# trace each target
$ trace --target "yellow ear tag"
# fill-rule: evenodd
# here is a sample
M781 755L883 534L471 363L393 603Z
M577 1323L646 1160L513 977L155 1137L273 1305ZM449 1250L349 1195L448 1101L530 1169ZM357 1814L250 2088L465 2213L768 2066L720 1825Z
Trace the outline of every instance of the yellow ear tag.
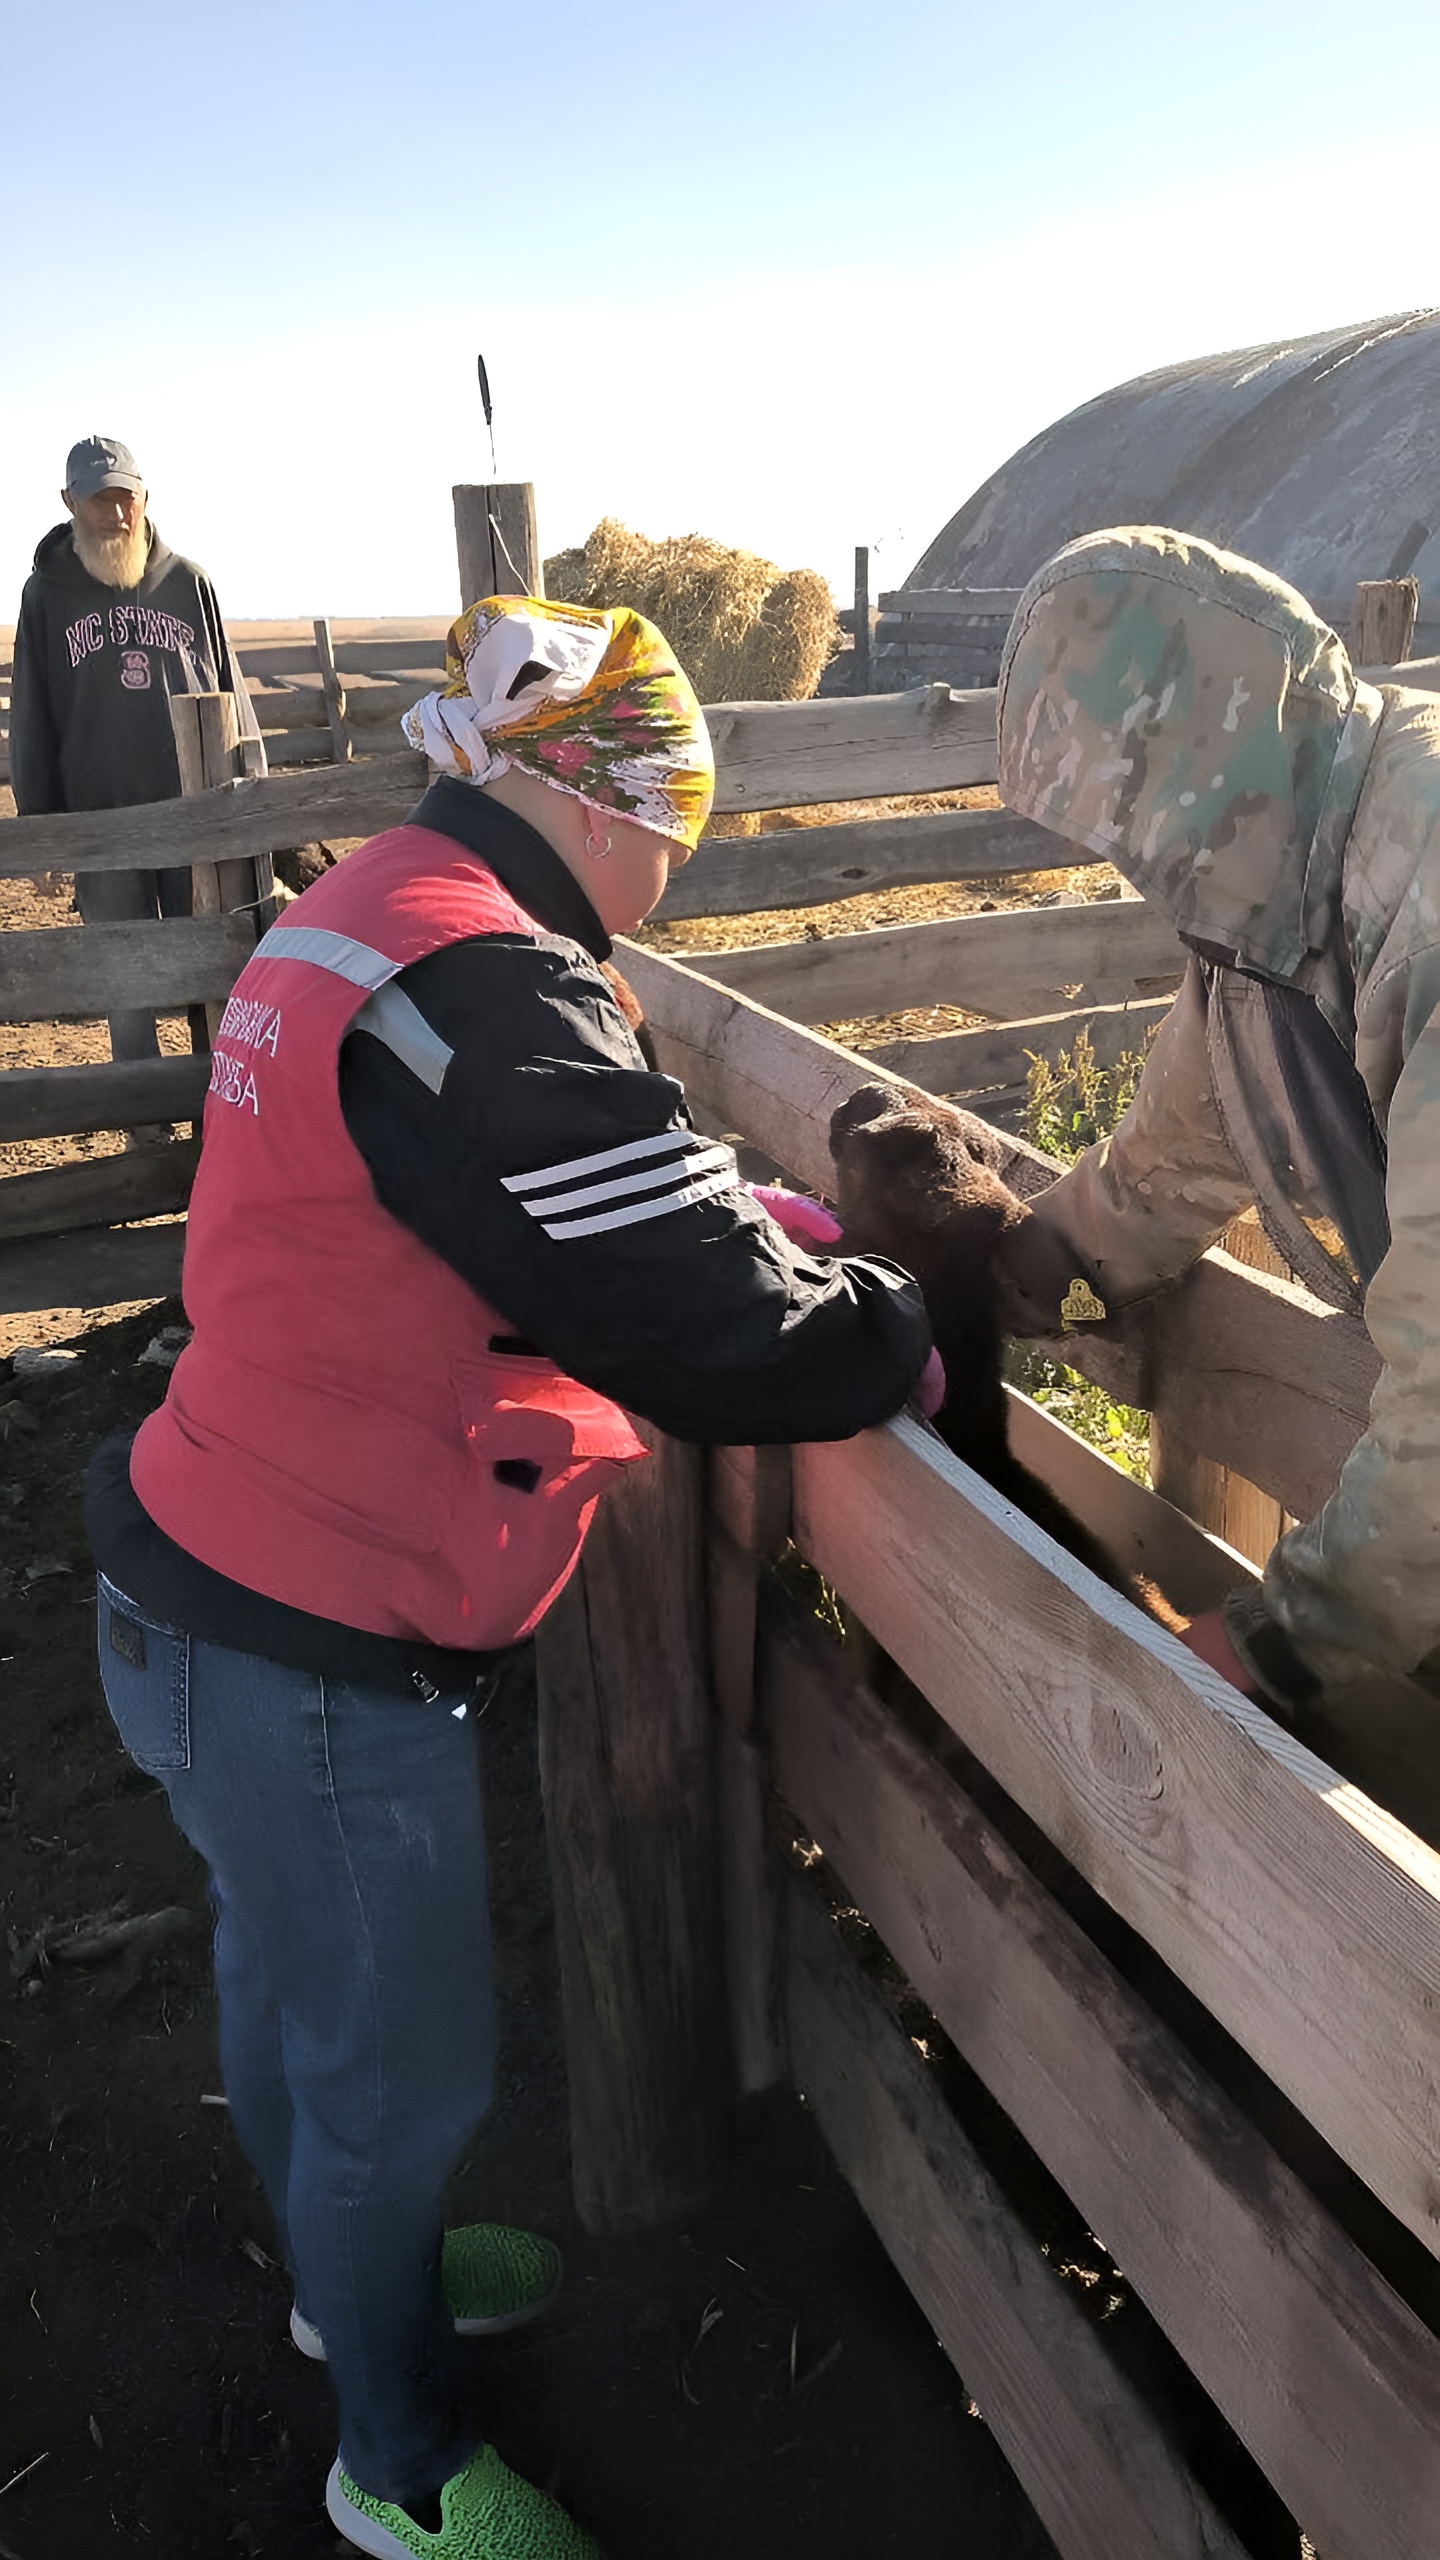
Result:
M1061 1305L1062 1322L1066 1330L1078 1324L1105 1321L1107 1314L1105 1304L1083 1278L1077 1276L1070 1285Z

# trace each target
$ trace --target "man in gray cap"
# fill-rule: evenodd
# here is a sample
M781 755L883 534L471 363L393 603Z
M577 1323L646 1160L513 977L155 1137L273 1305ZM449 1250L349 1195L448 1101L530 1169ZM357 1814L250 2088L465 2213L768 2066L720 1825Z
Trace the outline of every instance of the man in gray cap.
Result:
M180 796L181 781L169 710L172 693L231 691L243 731L259 736L244 682L231 654L211 582L196 564L171 552L147 517L145 483L128 448L113 438L91 435L69 451L63 495L69 518L42 539L23 595L16 635L11 716L11 779L20 815L119 807ZM189 870L80 875L77 899L86 922L133 921L189 911ZM126 1011L109 1019L113 1056L134 1059L158 1054L154 1020L148 1012Z

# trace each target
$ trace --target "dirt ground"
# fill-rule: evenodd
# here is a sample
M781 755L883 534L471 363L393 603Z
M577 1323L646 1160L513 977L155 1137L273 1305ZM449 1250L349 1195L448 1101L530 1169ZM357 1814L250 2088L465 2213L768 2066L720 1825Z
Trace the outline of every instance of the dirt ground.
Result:
M0 2041L0 2372L0 2560L301 2560L341 2549L318 2503L335 2436L328 2382L287 2341L288 2291L262 2201L219 2105L203 1872L169 1821L161 1790L127 1761L108 1723L93 1662L93 1579L79 1522L80 1473L95 1440L159 1400L166 1372L137 1360L174 1305L95 1323L68 1375L0 1387L0 1879L10 1960ZM514 2218L551 2232L567 2254L566 2291L541 2333L471 2351L477 2411L509 2460L571 2501L617 2560L942 2560L1040 2560L1053 2548L795 2101L764 2101L744 2125L727 2195L701 2222L643 2243L596 2243L578 2230L570 2204L563 2066L535 1760L533 1698L522 1679L482 1725L503 2025L500 2097L454 2184L454 2217ZM172 1912L150 1954L81 1963L36 1957L36 1938L124 1906L130 1916Z

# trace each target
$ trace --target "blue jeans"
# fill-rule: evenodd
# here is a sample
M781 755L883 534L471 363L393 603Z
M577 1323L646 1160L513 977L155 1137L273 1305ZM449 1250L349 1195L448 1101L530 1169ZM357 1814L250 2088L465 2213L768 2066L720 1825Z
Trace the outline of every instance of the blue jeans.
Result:
M492 1992L483 1828L474 1725L455 1694L423 1703L289 1669L159 1625L100 1577L99 1660L110 1713L132 1758L164 1783L175 1820L211 1869L222 2070L236 2132L266 2188L303 2310L323 2335L340 2407L341 2461L362 2490L401 2504L430 2497L478 2448L460 2389L456 2344L439 2277L446 2178L491 2097L493 2056Z

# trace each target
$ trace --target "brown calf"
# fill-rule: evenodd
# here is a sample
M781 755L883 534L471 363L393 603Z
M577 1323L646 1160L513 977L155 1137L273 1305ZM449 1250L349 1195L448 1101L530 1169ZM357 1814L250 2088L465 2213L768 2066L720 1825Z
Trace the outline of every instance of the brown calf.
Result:
M1122 1570L1088 1529L1011 1452L1000 1364L1006 1332L1059 1332L1061 1300L1075 1275L1073 1256L1005 1185L995 1167L1000 1143L982 1121L911 1091L902 1101L881 1086L865 1086L835 1112L830 1131L845 1252L881 1252L911 1272L920 1285L946 1375L947 1397L933 1423L950 1448L1090 1568L1172 1630L1185 1625L1150 1582Z

